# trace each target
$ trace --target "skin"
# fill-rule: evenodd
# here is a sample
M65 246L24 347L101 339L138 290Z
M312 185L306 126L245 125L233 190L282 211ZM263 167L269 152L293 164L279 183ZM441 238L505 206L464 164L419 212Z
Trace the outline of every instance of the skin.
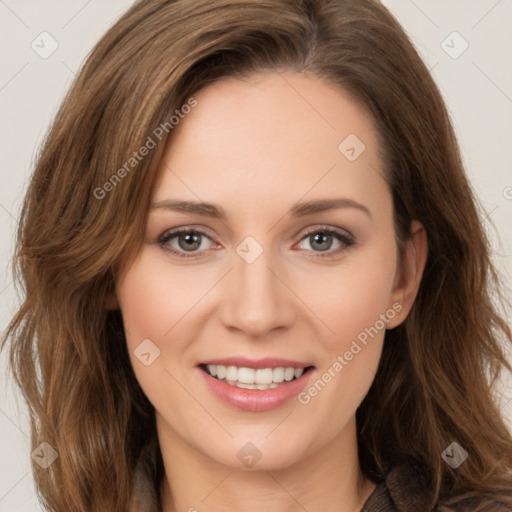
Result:
M360 470L357 454L355 413L373 381L382 350L385 328L379 331L308 404L301 404L295 398L268 412L247 412L222 403L207 388L196 365L207 359L230 356L283 357L314 364L308 387L348 350L355 339L397 303L401 306L400 315L388 320L388 330L404 321L413 303L425 263L427 248L425 229L417 222L411 223L412 236L407 246L407 271L401 273L393 225L392 198L384 178L372 118L341 91L310 76L291 72L264 72L243 80L230 78L211 84L194 95L199 104L174 129L154 186L153 203L173 199L211 202L225 209L226 220L156 208L149 212L143 248L120 269L116 300L124 318L128 347L137 378L156 411L157 429L166 475L161 491L164 512L234 510L280 512L351 512L359 510L376 486ZM364 205L371 215L350 206L293 218L286 212L298 201L345 197ZM168 248L187 254L187 244L177 236L163 245L157 241L165 232L181 227L202 229L208 234L194 250L197 257L181 258L170 253ZM328 227L350 232L357 242L349 247L335 238L317 242L305 232ZM367 147L355 161L349 161L337 148L349 134L355 134ZM263 248L263 253L250 265L236 253L236 247L249 235ZM133 352L148 337L161 353L149 366L142 365ZM250 441L263 455L250 469L236 455Z

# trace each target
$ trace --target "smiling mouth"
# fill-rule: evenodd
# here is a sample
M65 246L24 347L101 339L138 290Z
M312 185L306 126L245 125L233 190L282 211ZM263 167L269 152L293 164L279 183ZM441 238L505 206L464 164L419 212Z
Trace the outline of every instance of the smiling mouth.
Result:
M288 367L262 368L255 369L246 367L229 366L208 364L200 364L199 367L212 377L216 379L238 388L264 390L280 387L299 378L304 374L314 368L314 366L309 366L301 368Z

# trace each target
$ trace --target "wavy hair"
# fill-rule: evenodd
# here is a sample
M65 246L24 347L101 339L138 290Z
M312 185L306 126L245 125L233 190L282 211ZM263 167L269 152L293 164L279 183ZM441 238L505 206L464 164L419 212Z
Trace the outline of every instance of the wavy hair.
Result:
M424 466L432 505L438 500L444 512L470 502L475 510L494 511L497 503L512 504L512 437L502 419L493 391L502 369L512 370L504 354L512 342L512 332L504 320L506 301L490 256L491 248L484 229L482 210L464 172L457 140L443 99L429 72L398 22L377 0L138 0L107 32L89 54L65 98L42 145L23 205L16 242L14 271L23 299L3 338L1 348L9 347L10 367L28 405L33 449L45 440L57 450L60 457L45 471L32 461L37 490L45 507L50 511L103 512L124 511L129 503L135 464L147 439L156 439L154 409L139 386L130 363L120 311L109 311L104 304L115 288L116 273L123 258L137 250L142 240L152 187L165 145L173 137L168 119L203 87L223 77L243 77L263 70L304 72L341 90L372 114L379 137L379 147L393 199L396 241L401 249L408 237L411 219L419 220L428 232L429 254L417 298L405 322L387 333L376 379L357 412L360 463L367 477L379 477L404 458L412 458ZM440 456L453 439L465 448L470 457L455 471ZM125 165L151 136L156 146L128 170ZM168 126L155 138L156 127Z

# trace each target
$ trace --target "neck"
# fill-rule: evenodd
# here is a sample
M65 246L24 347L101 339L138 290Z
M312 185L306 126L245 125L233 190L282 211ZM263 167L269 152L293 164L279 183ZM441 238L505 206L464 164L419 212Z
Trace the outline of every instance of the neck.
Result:
M158 435L165 471L161 492L163 512L176 512L180 511L201 512L232 510L243 510L247 512L259 512L263 509L270 512L358 512L375 487L374 483L365 478L360 469L357 453L355 418L334 438L320 449L304 457L287 467L259 469L244 469L228 467L213 460L187 443L175 432L170 430L157 415Z

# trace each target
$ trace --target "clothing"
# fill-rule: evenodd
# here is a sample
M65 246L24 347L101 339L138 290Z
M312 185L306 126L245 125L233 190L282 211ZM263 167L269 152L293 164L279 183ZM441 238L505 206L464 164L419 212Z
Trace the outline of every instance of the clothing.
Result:
M378 484L363 506L360 512L439 512L437 505L432 509L428 504L427 485L424 471L417 465L409 461L393 468ZM133 494L131 504L128 512L161 512L159 501L159 491L155 488L152 475L155 475L156 459L159 448L155 440L145 447L140 456L135 469ZM468 508L456 509L465 512L472 512L477 508L469 504ZM509 508L498 508L493 510L506 512Z
M393 468L377 486L367 500L360 512L438 512L437 505L432 508L429 504L429 497L427 493L428 486L427 485L424 472L416 465L410 461Z

